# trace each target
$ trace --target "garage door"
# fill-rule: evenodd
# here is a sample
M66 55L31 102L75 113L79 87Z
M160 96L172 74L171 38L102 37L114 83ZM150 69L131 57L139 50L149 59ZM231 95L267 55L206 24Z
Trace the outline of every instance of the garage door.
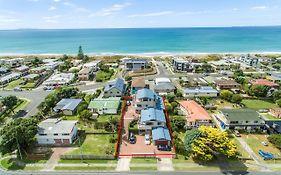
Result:
M61 139L54 139L56 145L57 144L62 144L62 143Z
M154 144L159 145L168 145L168 141L164 140L166 141L162 140L158 140L154 142L156 143Z
M69 139L63 139L63 144L70 144L70 143Z

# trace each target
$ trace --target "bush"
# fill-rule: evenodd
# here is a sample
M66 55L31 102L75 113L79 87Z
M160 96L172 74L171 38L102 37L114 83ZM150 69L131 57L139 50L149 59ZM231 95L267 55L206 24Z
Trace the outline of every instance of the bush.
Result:
M276 147L280 149L281 149L281 135L279 134L271 134L273 135L269 135L268 138L269 142L270 142Z

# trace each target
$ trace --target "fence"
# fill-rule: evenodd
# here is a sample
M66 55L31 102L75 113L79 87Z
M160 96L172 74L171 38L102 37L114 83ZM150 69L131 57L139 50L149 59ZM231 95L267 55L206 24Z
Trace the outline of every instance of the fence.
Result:
M63 160L79 160L83 159L84 160L114 160L115 158L115 156L111 155L62 155L59 157Z

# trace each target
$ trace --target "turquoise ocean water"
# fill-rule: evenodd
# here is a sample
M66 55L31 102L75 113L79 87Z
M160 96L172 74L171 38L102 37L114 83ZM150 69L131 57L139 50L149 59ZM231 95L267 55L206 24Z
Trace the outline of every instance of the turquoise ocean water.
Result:
M195 53L236 52L281 52L281 27L233 27L229 28L165 28L143 29L72 29L50 30L0 30L0 55L11 54L76 54L79 45L82 45L84 52L88 54L108 54L113 53L120 54L147 53Z

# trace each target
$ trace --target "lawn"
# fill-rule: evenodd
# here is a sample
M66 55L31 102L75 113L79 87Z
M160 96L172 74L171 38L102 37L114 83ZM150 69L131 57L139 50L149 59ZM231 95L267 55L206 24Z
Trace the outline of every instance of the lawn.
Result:
M157 167L155 166L149 166L141 167L143 166L139 166L137 167L130 167L130 170L133 171L156 171L157 169Z
M35 83L30 83L32 82L28 83L24 84L26 85L21 86L21 88L25 88L30 89L35 87Z
M70 164L77 163L87 163L102 164L117 164L117 160L82 160L84 161L80 160L61 160L57 163L61 164L65 164L72 163Z
M74 115L72 116L63 116L62 119L65 120L79 120L79 116L78 115Z
M96 74L96 81L99 82L103 82L110 79L113 74L114 74L114 70L107 72L105 72L101 70L99 70Z
M14 163L10 157L9 157L7 158L6 158L2 160L1 161L1 166L6 169L9 170L19 170L25 168L21 166L18 166L18 165Z
M133 164L156 164L157 163L157 159L155 158L132 158L130 163Z
M265 119L270 120L281 120L279 119L274 116L267 113L261 113L261 114Z
M6 85L5 89L12 90L20 85L23 81L22 79L17 79L19 80L15 80L7 84L7 87Z
M177 171L216 171L220 170L220 168L216 166L174 166L174 169Z
M266 100L243 100L242 102L243 106L244 104L246 108L260 109L269 108L277 108L278 106L274 103L272 101Z
M271 152L276 157L281 158L280 150L279 150L271 144L268 140L266 136L268 135L256 134L251 134L245 135L243 134L242 136L248 144L258 156L258 151L261 150L268 152ZM267 142L268 144L268 146L263 146L261 142Z
M55 170L114 170L117 168L113 166L114 167L108 166L57 166L56 165Z
M243 148L240 143L236 138L235 136L233 139L232 139L237 146L237 149L241 156L241 157L245 158L249 158L250 157L247 151L244 149Z
M112 134L97 134L93 135L87 135L85 140L82 145L81 150L80 149L80 148L75 149L72 151L67 153L67 154L72 155L80 155L80 151L82 150L82 154L102 155L110 155L114 154L115 150L115 147L116 143L110 143L110 139L112 136Z
M23 109L28 105L30 101L26 99L21 99L20 98L21 102L14 110L14 112L18 112L18 111Z
M108 122L110 119L110 117L114 118L118 118L119 121L121 116L119 115L100 115L99 117L98 115L97 121L100 122Z

